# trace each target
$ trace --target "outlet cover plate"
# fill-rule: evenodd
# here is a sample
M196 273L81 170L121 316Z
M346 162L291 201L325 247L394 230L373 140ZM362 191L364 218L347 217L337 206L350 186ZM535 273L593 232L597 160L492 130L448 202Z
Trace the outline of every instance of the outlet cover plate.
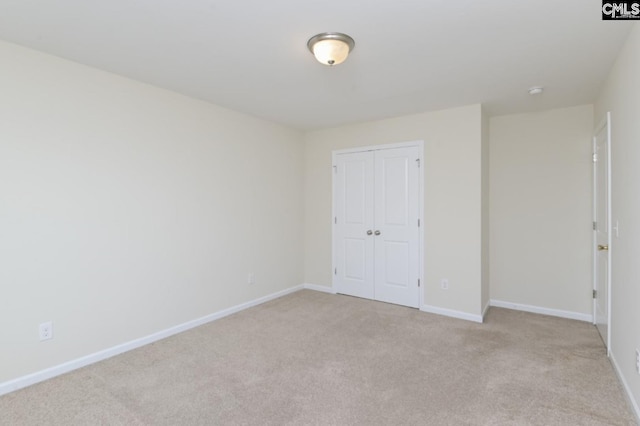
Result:
M50 321L42 323L39 326L39 335L40 341L42 341L52 339L53 335L53 330L52 323L53 322Z

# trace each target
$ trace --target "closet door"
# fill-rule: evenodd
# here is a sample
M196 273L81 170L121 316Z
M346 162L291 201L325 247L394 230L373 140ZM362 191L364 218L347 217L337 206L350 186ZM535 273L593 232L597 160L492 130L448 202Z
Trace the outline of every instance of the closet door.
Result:
M373 236L374 216L374 152L369 152L344 154L337 156L335 175L334 204L334 234L335 276L338 293L372 299L374 298L374 240Z
M409 147L376 151L375 166L374 218L375 222L374 265L374 299L412 307L419 307L419 222L419 151L417 147Z
M402 147L341 154L336 155L334 183L334 284L338 293L371 299L413 307L419 307L419 282L420 266L419 225L420 176L419 171L420 147Z

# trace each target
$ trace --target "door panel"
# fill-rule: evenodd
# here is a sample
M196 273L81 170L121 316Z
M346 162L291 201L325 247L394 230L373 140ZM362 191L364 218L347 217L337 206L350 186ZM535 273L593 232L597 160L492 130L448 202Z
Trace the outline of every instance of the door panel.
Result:
M386 276L382 281L388 285L393 285L405 288L409 286L409 258L410 260L409 246L406 242L398 241L384 241L385 254L384 259L385 265L384 269Z
M344 242L345 246L344 250L345 262L345 269L344 274L345 278L362 281L366 278L365 270L366 248L367 243L364 238L354 239L356 238L344 238Z
M383 201L384 215L380 218L376 217L376 223L381 222L390 225L396 225L403 226L407 225L408 217L408 174L407 172L409 159L405 156L394 157L387 158L383 157L378 159L378 173L382 172L381 183L383 186L383 193L377 195L382 195Z
M335 257L337 292L344 294L372 299L374 295L373 278L373 238L366 233L373 228L374 207L373 200L374 170L373 152L365 152L338 156L336 164L336 180L334 201L335 219Z
M364 225L367 221L367 208L366 199L366 191L367 181L371 172L367 170L371 162L366 158L361 159L355 158L349 161L345 161L343 165L344 173L344 207L343 216L346 223L352 225Z
M413 307L419 307L419 289L418 285L419 269L419 231L418 227L419 209L419 163L419 149L415 147L384 150L376 151L375 168L376 183L375 190L375 229L381 233L375 236L375 299L382 301Z

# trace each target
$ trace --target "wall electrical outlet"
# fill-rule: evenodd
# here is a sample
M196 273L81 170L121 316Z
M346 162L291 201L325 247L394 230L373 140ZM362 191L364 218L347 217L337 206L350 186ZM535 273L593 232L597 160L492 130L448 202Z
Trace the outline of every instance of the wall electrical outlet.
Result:
M252 285L255 284L255 274L253 273L249 273L248 276L247 280L248 284Z
M441 280L441 289L446 290L448 290L449 286L449 282L448 279L444 278L442 279Z
M53 322L50 321L43 323L42 322L39 326L39 335L40 341L48 340L53 338L53 328L52 323Z

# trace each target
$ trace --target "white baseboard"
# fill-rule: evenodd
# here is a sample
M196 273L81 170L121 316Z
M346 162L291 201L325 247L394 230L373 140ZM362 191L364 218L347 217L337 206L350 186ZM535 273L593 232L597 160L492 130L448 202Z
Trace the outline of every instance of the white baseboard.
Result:
M475 315L464 312L446 309L428 305L421 305L423 306L419 309L424 312L432 313L446 316L475 322L482 323L484 316L489 308L489 304L487 304L482 315ZM333 294L337 294L332 287L304 283L303 286L306 289L328 293Z
M302 285L304 289L307 289L326 293L335 294L337 294L336 293L332 287L330 287L314 284L306 283Z
M482 314L483 323L486 316L486 315L488 311L489 310L491 305L490 301L488 301L483 309Z
M477 315L464 312L437 307L429 305L422 305L420 308L421 311L455 318L481 323L483 322L483 315Z
M547 308L515 303L491 299L490 304L492 306L516 310L540 314L589 322L593 322L593 316L590 314L586 314L568 311Z
M627 399L631 405L633 409L637 422L640 426L640 408L634 397L630 387L622 374L618 364L614 356L613 352L610 352L609 358L614 368L614 370L625 391Z
M230 315L303 289L305 285L299 285L240 304L176 326L157 332L147 336L124 343L77 359L5 382L0 383L0 396L14 391L86 366L171 336Z

